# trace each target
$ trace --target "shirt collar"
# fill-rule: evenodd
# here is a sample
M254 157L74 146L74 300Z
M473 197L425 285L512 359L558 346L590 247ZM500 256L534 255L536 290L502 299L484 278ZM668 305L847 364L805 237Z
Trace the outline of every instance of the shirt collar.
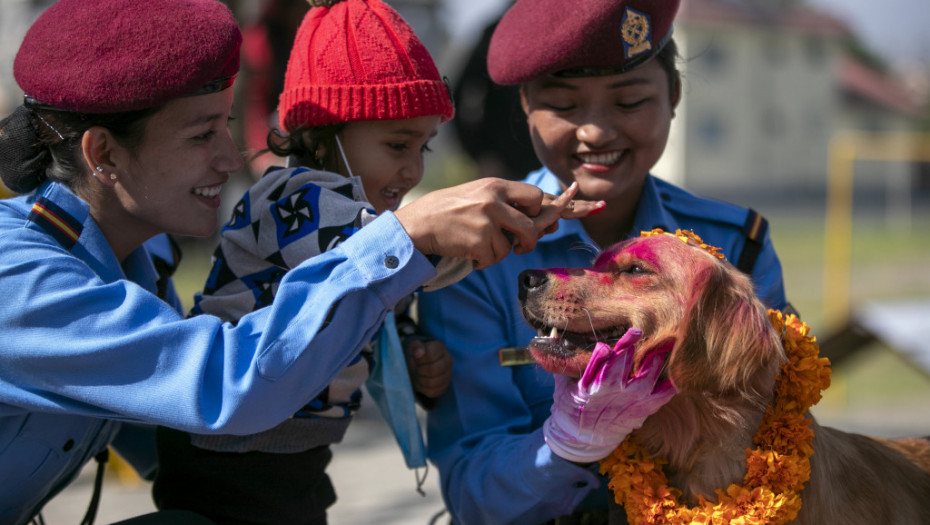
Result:
M668 211L657 187L656 180L652 175L647 175L644 184L635 215L632 229L630 233L630 237L634 237L639 236L641 231L650 231L655 228L661 228L668 231L670 224L675 224L675 221Z

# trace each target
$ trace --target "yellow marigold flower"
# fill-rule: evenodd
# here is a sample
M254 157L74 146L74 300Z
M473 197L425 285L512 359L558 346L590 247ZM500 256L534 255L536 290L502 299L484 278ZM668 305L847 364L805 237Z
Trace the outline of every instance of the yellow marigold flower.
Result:
M719 248L705 244L700 236L689 230L682 230L678 229L675 233L666 232L658 227L650 231L642 231L640 237L648 237L658 235L667 235L676 237L687 244L691 241L691 244L704 250L716 257L720 259L725 259L725 257Z

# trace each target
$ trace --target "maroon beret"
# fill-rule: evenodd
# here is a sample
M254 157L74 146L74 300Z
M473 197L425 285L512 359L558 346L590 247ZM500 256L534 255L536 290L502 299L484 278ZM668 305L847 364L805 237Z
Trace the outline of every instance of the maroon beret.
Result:
M14 77L26 95L41 104L64 110L86 113L111 113L151 108L182 96L218 90L230 85L239 68L239 51L242 39L238 24L228 8L216 0L59 0L42 13L26 34L14 61Z
M617 73L631 70L658 53L671 37L673 21L681 0L578 0L569 3L562 0L518 0L505 14L492 35L488 57L488 70L493 81L503 85L515 85L545 76L560 73L588 76L585 71L606 70Z

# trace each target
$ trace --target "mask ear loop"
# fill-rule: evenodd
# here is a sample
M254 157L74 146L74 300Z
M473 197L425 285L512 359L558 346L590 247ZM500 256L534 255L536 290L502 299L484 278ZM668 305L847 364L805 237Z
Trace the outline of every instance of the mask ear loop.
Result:
M334 135L335 140L343 161L345 165L348 172L349 177L354 177L353 173L345 155L343 147L339 138L338 134Z

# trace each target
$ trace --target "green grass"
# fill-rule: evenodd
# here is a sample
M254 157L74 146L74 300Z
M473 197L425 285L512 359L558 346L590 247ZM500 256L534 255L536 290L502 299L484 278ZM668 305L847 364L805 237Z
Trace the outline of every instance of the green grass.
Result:
M881 435L930 434L930 412L925 408L930 397L930 371L921 371L894 350L880 342L865 347L858 353L833 367L832 384L813 413L824 423L846 429ZM866 302L911 298L930 298L930 212L916 209L908 228L889 227L884 217L859 217L853 222L850 265L850 312ZM783 266L787 296L820 340L826 338L834 327L827 326L824 313L828 299L824 297L824 224L822 216L814 218L775 213L769 215L773 229L773 240Z
M215 238L207 239L192 239L182 239L182 261L173 278L177 290L186 312L192 307L194 294L202 290L211 266L211 255L217 241Z
M869 301L905 298L930 297L930 212L915 215L908 229L887 227L882 217L860 218L854 221L852 232L850 266L851 278L849 283L850 297L849 309L855 310L856 306ZM777 213L769 214L773 233L773 241L782 263L788 298L813 328L828 329L833 327L823 326L826 301L824 297L825 251L824 223L822 217L800 217Z

